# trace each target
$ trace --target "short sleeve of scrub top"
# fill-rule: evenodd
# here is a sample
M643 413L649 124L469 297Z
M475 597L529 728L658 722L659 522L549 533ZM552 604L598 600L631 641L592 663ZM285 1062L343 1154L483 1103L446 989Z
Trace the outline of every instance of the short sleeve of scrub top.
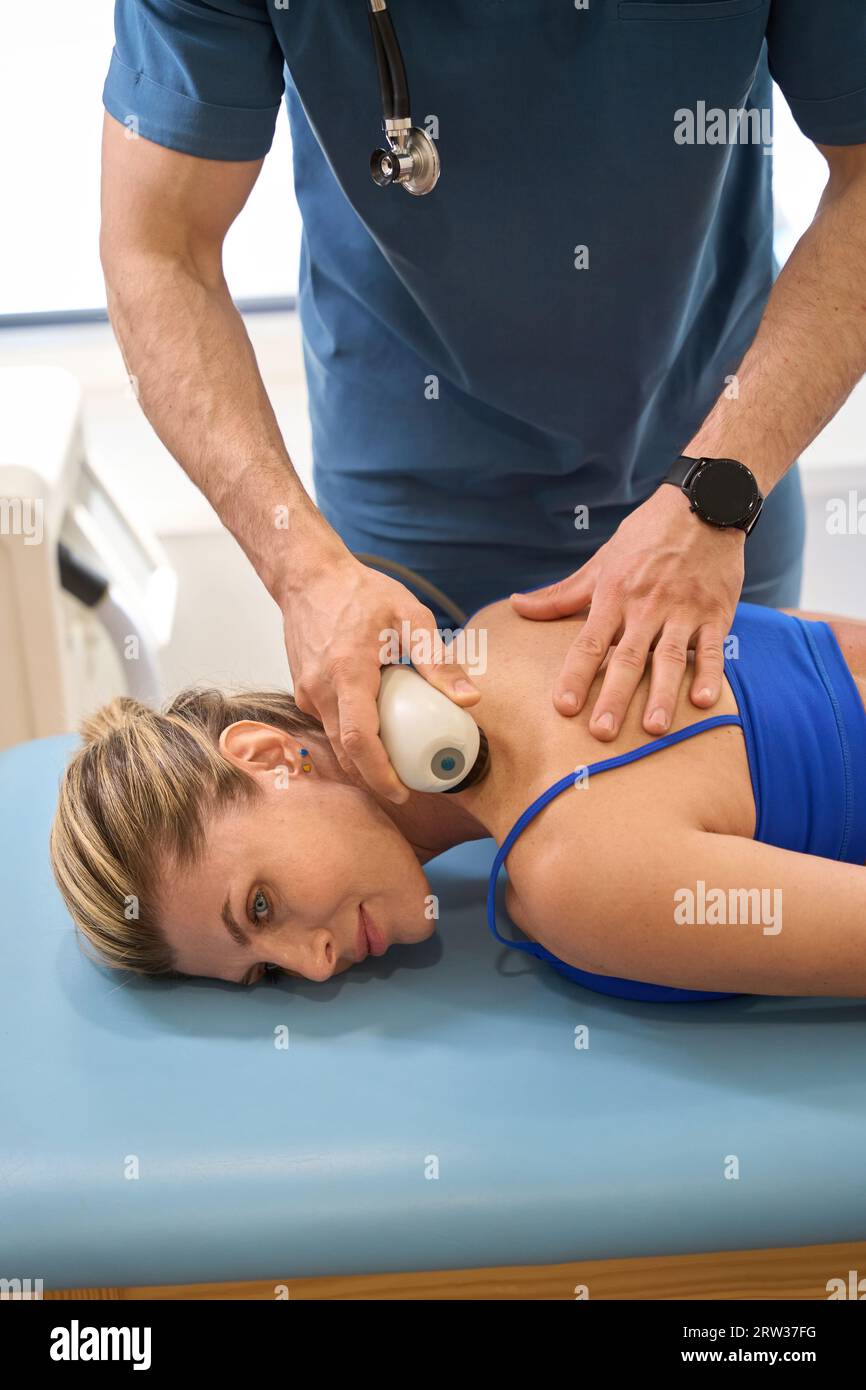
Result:
M802 132L817 144L840 145L866 143L866 0L776 0L772 0L766 32L769 70L781 89Z
M117 0L115 11L115 44L102 98L106 110L129 129L155 143L195 156L227 161L251 161L264 157L271 146L283 91L283 55L275 35L267 0L140 0Z

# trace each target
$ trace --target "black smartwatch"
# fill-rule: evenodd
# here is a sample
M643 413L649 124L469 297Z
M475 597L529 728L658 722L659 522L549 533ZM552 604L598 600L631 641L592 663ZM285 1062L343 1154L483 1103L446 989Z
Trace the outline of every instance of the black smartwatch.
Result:
M735 459L680 456L662 481L679 487L689 500L692 512L705 522L719 528L739 528L749 535L757 522L763 506L764 498L753 474L747 466Z

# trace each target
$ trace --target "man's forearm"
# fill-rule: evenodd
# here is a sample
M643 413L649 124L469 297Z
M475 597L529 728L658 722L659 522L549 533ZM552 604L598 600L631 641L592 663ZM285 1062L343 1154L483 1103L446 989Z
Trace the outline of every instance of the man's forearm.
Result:
M695 436L682 451L688 456L729 456L749 465L766 495L838 410L866 370L866 161L862 147L851 147L833 170L815 217L782 270L770 294L756 337L737 369L735 382L724 392Z
M261 377L245 326L224 285L206 285L180 259L144 253L125 255L116 267L107 271L109 314L142 408L163 443L205 495L247 554L272 596L278 598L323 546L333 545L335 555L345 548L314 506L293 469Z

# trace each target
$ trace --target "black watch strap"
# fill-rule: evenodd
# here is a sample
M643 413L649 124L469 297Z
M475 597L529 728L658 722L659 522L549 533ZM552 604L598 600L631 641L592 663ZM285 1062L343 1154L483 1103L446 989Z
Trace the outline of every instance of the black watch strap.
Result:
M663 481L681 487L686 486L690 475L701 460L695 457L679 456L669 470Z

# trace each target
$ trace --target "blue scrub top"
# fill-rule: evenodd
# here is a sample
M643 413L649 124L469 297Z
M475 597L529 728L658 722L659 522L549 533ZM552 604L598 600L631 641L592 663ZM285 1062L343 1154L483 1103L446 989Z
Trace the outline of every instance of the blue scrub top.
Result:
M352 549L378 552L411 563L471 611L499 594L561 578L584 561L654 488L707 413L753 338L773 279L771 158L766 144L714 141L717 131L697 113L771 107L771 74L782 87L802 131L820 144L866 142L866 3L862 0L672 0L664 3L546 0L395 0L390 9L404 55L415 124L435 120L443 173L434 191L423 198L375 186L369 174L369 152L383 142L379 89L364 0L116 0L116 44L103 94L106 109L149 140L199 157L253 161L269 151L284 88L293 140L295 190L304 223L299 282L318 505ZM803 536L800 522L774 537L771 515L794 490L784 485L773 493L746 552L771 566L795 562ZM704 143L679 143L683 109L693 111ZM589 508L589 529L574 526L580 507Z

